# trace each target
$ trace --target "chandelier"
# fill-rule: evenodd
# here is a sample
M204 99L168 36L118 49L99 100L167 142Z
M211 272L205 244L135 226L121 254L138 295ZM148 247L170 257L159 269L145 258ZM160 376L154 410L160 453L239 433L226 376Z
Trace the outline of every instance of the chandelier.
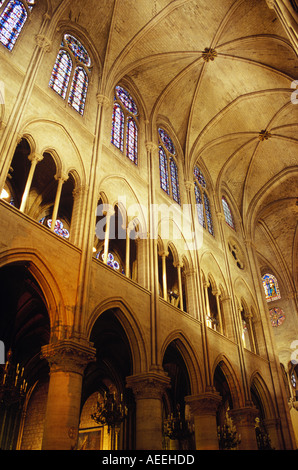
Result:
M110 429L118 426L127 418L128 410L123 400L123 394L120 395L120 400L115 392L113 393L108 393L104 392L103 401L99 393L94 412L91 414L91 418L98 424L107 425L108 427L108 433L110 433Z
M176 413L172 413L168 415L168 418L164 420L163 429L163 434L167 437L172 440L181 440L186 439L190 436L191 432L191 427L190 423L183 419L182 419L180 410L180 406L181 405L177 404Z
M6 407L12 405L17 404L21 405L26 395L27 387L27 383L24 377L24 368L20 369L20 365L18 363L15 367L12 360L12 351L8 350L7 359L5 365L0 366L0 403Z
M225 421L222 427L218 426L218 430L219 450L236 450L241 442L241 434L238 434L236 427L233 423L232 419L229 416L227 411Z

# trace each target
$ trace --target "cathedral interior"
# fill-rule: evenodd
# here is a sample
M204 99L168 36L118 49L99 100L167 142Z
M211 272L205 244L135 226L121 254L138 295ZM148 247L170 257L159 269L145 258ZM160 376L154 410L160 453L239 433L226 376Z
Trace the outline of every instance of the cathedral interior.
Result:
M294 450L298 448L298 234L297 225L298 203L298 85L297 64L298 42L298 0L0 0L0 365L0 449L7 450L265 450Z

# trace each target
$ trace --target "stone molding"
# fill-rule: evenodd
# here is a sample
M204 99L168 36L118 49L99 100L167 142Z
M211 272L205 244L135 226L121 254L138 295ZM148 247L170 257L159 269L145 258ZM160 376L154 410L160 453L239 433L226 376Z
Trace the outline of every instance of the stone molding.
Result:
M240 424L243 425L251 426L255 424L255 419L258 415L258 409L253 406L247 406L240 408L236 409L232 409L229 411L229 415L232 419L234 423L236 426Z
M151 372L132 376L126 377L126 387L131 388L135 396L136 400L141 399L161 399L166 389L170 387L170 378L166 374Z
M185 397L185 401L189 404L192 412L194 416L204 416L208 415L215 416L219 405L222 399L219 393L215 391L212 391Z
M46 359L50 366L51 372L55 372L59 371L76 373L82 375L86 367L89 362L94 362L96 357L96 351L93 347L81 344L73 340L64 340L56 343L47 345L42 348L41 358Z

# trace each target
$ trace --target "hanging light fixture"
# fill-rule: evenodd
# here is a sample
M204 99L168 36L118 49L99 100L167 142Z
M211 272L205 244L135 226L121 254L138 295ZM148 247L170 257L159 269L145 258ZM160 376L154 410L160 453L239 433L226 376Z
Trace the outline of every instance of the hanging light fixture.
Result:
M119 400L116 393L108 393L104 392L103 401L100 394L98 394L98 399L94 411L91 415L91 417L97 424L108 425L108 433L110 433L110 429L117 427L127 418L128 410L123 400L123 394L121 394Z
M27 389L27 383L24 377L24 368L21 369L19 364L14 365L12 359L12 352L10 348L7 355L7 360L5 365L0 366L0 403L6 407L12 405L17 404L21 405L26 395Z
M168 415L167 419L164 420L163 427L163 434L167 437L172 440L179 440L188 439L192 433L191 427L191 423L182 418L180 410L180 405L177 403L176 412Z

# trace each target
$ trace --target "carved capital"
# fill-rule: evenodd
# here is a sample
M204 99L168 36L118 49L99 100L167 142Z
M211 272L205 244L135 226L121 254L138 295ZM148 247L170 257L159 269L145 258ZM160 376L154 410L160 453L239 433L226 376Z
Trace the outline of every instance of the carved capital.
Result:
M36 164L40 162L44 159L44 156L40 154L35 153L31 153L28 157L29 161L33 162L31 163L36 163Z
M241 408L229 410L229 415L232 419L235 425L246 426L250 426L254 425L255 421L256 418L258 414L258 409L253 406L246 406Z
M145 146L146 146L146 150L149 152L152 151L150 152L157 150L158 147L157 147L156 143L155 143L151 141L146 141Z
M110 103L110 99L106 96L98 93L96 96L97 101L99 105L106 108L109 107Z
M50 52L52 47L52 41L45 36L46 35L39 34L35 36L35 38L37 46L44 50L44 52Z
M152 372L141 374L127 377L126 382L126 387L131 388L134 394L136 400L139 399L157 399L161 400L164 393L166 389L170 387L170 378L165 374L158 373Z
M95 361L96 355L96 350L90 346L83 345L73 340L64 340L54 344L50 344L43 347L41 357L47 360L53 373L59 371L76 373L82 375L88 363Z
M185 179L185 187L187 191L189 191L193 190L194 186L194 182L193 180L187 181Z
M219 393L215 391L210 392L206 392L198 395L190 396L185 397L185 401L190 405L191 411L194 416L204 416L208 415L215 416L219 405L222 399Z
M63 184L64 183L69 179L69 175L61 173L62 174L58 174L53 177L58 181L60 180Z

